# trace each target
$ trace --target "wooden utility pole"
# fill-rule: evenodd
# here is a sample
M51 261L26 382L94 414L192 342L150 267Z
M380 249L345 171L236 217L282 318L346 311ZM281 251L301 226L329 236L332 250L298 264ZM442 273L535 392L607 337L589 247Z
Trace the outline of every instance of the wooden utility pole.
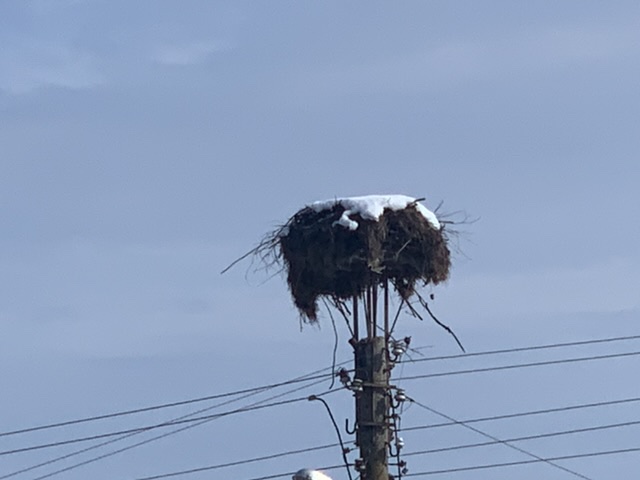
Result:
M377 292L373 291L373 295L369 292L365 314L368 334L366 338L355 341L353 345L355 352L355 378L362 382L362 390L356 393L356 442L360 450L360 457L363 462L360 472L362 480L389 480L388 461L388 448L390 440L389 419L390 410L389 389L389 376L390 372L388 356L386 332L384 336L375 336L376 328L376 314Z

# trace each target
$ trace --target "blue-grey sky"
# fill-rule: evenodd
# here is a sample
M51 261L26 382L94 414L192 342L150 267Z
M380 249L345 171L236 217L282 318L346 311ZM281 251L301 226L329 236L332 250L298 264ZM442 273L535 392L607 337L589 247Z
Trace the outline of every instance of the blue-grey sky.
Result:
M551 1L309 2L32 0L0 3L0 379L0 431L213 394L294 377L330 365L334 336L328 320L301 330L282 278L245 274L246 263L220 277L219 271L306 203L319 199L375 193L399 193L426 198L425 205L449 212L464 210L479 222L462 226L450 282L435 289L434 309L457 333L469 351L638 334L640 267L638 212L640 205L640 7L637 2ZM72 479L131 479L334 442L336 437L321 406L302 403L227 418L53 477ZM625 359L406 382L407 392L418 400L458 419L638 396L636 356ZM490 433L504 438L637 418L640 408L632 406L483 426ZM540 456L557 456L639 446L637 426L518 444ZM406 366L405 374L625 351L637 350L637 342L553 352ZM162 420L192 411L182 406L180 410L23 436L0 437L0 451ZM246 478L341 462L336 449L183 478ZM530 458L502 446L407 459L413 472ZM640 470L638 453L567 461L561 464L593 479L629 478ZM457 353L454 341L434 325L403 317L399 329L430 355ZM544 464L424 478L480 479L566 479L573 475ZM407 452L484 440L462 429L406 432ZM85 444L0 457L0 477L81 448ZM12 477L29 480L117 448L117 444ZM351 396L335 392L330 398L339 420L351 415ZM404 426L441 421L414 406L403 415ZM346 330L340 327L339 359L349 359ZM332 477L347 479L339 469Z

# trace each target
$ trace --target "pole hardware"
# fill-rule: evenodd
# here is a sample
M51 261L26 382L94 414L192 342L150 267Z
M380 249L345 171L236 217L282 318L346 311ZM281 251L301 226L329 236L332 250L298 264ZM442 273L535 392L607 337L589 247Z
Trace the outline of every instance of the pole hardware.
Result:
M363 385L364 382L360 379L355 378L357 379L352 380L348 388L352 391L356 393L358 392L362 392L364 390Z
M357 429L357 423L354 423L353 429L350 429L349 426L349 418L345 419L345 430L348 435L352 435L356 433Z

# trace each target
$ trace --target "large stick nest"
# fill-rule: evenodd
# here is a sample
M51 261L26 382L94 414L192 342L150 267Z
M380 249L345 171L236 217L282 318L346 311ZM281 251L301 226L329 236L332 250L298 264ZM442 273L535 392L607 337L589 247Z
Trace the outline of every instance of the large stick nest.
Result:
M362 218L357 214L349 216L359 224L354 231L337 224L345 209L341 204L337 203L331 208L318 211L310 207L306 207L297 212L285 225L266 238L256 251L263 255L263 259L271 255L275 262L283 264L287 273L287 282L295 304L305 321L313 322L317 321L318 299L323 295L336 302L359 296L368 288L388 280L402 299L407 300L415 293L416 285L437 284L448 279L450 267L450 253L445 232L434 227L412 204L401 210L386 209L377 221Z

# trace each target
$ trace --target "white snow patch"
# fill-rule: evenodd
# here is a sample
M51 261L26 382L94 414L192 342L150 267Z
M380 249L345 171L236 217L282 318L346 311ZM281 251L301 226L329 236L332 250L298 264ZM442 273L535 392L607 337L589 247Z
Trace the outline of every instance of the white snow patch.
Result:
M364 219L377 221L383 213L385 209L390 209L395 211L405 209L410 205L415 204L416 208L433 227L439 230L441 229L441 225L434 213L418 202L415 198L403 195L368 195L370 196L351 197L339 198L314 202L309 206L317 212L333 208L336 204L340 204L345 209L341 217L336 223L351 230L355 230L359 227L358 222L349 217L358 214Z

